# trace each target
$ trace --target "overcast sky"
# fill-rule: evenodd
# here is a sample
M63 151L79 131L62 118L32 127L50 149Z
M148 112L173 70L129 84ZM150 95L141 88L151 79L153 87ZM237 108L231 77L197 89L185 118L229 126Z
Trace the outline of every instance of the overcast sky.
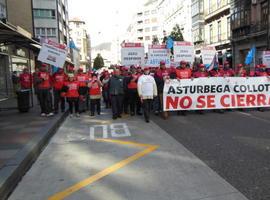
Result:
M125 31L127 28L134 12L136 12L136 8L144 2L144 0L68 0L69 4L69 18L78 17L86 21L92 42L92 47L103 42L109 42L118 34ZM118 33L115 31L118 30Z

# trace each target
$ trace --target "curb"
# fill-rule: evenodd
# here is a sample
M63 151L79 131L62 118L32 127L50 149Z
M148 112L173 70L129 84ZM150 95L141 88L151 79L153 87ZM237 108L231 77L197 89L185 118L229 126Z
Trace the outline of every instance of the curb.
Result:
M53 123L49 123L39 131L42 133L36 136L30 141L26 144L24 148L19 151L14 157L14 158L8 161L0 172L0 200L6 200L25 174L36 160L46 146L50 139L56 132L59 127L68 115L68 111L67 111Z

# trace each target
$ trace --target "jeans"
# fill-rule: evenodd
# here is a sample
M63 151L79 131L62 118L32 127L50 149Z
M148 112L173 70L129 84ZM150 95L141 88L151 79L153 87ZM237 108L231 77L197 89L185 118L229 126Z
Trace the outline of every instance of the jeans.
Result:
M113 95L111 96L112 112L113 118L116 118L121 116L123 109L123 95Z
M75 98L77 97L73 98L67 98L67 101L69 105L69 113L72 114L73 114L73 109L74 111L73 107L74 109L75 107L75 113L79 113L79 98Z
M153 100L151 99L144 99L142 104L143 106L144 117L146 121L149 121L150 117L151 108Z
M48 114L52 112L52 96L50 90L51 89L38 89L38 93L37 93L39 101L40 101L41 113L43 113Z
M101 99L92 99L90 100L91 110L91 115L94 115L95 114L95 110L96 110L98 115L100 115L101 109Z
M55 90L53 91L54 95L54 111L57 112L59 111L59 102L61 105L61 111L64 112L65 110L65 98L63 97L61 97L61 90Z

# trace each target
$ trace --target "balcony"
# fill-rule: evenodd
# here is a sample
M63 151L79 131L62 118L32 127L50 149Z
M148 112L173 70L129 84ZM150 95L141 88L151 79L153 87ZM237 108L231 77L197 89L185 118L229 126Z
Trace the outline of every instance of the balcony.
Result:
M230 43L230 37L229 33L224 32L224 33L217 35L215 35L210 38L211 37L206 38L205 43L205 44L210 45L218 46L220 45L224 45Z
M257 23L245 24L245 26L242 25L237 27L233 29L232 30L232 39L235 41L250 38L259 36L268 34L267 33L267 31L268 27L267 22L259 22Z
M215 1L211 4L209 9L205 10L205 19L206 21L226 11L230 12L230 5L231 5L229 1L227 0L220 0L219 4L218 5L217 1Z

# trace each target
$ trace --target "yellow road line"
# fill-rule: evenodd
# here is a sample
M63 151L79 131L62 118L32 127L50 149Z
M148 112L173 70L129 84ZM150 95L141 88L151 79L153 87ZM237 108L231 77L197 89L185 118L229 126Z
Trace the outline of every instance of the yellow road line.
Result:
M126 159L119 162L109 167L90 177L68 188L63 191L56 194L48 198L48 200L62 200L67 197L81 189L97 181L127 165L154 151L158 148L158 146L147 144L142 144L134 142L117 140L104 139L100 139L96 141L103 142L108 142L134 146L141 147L147 147L147 148L131 156Z

